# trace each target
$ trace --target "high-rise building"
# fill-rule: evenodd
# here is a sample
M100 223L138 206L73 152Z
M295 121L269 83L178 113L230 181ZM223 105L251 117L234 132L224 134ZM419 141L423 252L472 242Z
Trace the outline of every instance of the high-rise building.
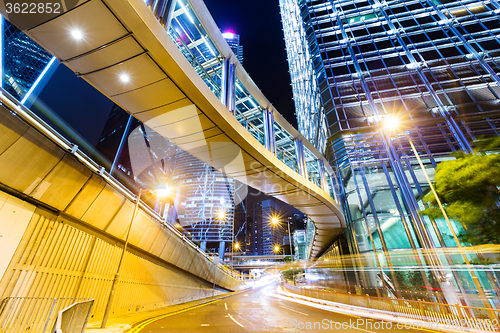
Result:
M157 205L156 209L161 209L167 223L174 224L178 222L193 241L198 242L203 249L223 253L232 243L233 234L245 229L247 224L240 223L237 230L233 230L233 223L235 212L235 180L194 157L129 115L115 104L107 121L96 149L107 161L108 168L114 176L118 178L126 185L133 188L143 187L148 188L162 186L160 182L166 183L172 191L169 202ZM237 198L237 203L243 200ZM242 214L246 215L246 209Z
M391 265L391 250L457 246L444 219L432 219L419 213L423 205L422 198L430 189L410 146L409 139L415 144L428 174L433 178L437 164L451 158L450 153L459 150L470 151L473 140L482 135L499 135L500 115L500 21L500 6L498 1L405 0L401 1L357 0L280 0L281 11L299 130L321 150L325 151L336 171L333 182L348 222L346 236L352 253L368 253L381 250L387 254L382 261ZM397 116L404 125L400 134L387 132L381 126L385 117ZM462 225L452 222L457 233L462 232Z
M34 84L49 62L51 61L52 57L48 52L8 21L0 17L1 25L1 37L0 35L2 54L1 58L2 74L2 87L19 100L22 100L24 96Z
M272 222L273 217L279 217L280 215L281 208L277 201L272 199L268 199L261 202L262 212L262 217L261 215L262 223L263 253L265 255L271 255L276 254L274 249L275 245L280 247L280 253L283 245L284 234L285 236L286 221L280 221L276 226Z
M200 242L202 249L206 249L207 245L217 243L220 256L223 257L226 245L231 246L234 233L233 226L235 206L234 194L235 190L235 181L209 165L199 160L188 153L179 149L172 178L173 187L177 189L176 197L181 201L178 207L178 219L183 228L190 232L192 240Z
M243 47L240 43L240 35L229 32L226 32L222 34L222 35L241 64L243 64Z

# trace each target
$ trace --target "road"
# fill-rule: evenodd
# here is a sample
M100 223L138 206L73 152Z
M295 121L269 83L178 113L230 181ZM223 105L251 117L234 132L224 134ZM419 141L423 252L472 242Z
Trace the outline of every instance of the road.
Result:
M216 301L189 309L179 313L161 316L156 319L151 319L131 330L130 333L189 333L193 332L214 333L236 332L240 333L249 332L347 332L365 333L410 332L437 332L429 329L399 329L396 323L391 323L367 319L361 317L335 313L315 308L274 297L271 294L276 292L276 284L270 286L253 289Z

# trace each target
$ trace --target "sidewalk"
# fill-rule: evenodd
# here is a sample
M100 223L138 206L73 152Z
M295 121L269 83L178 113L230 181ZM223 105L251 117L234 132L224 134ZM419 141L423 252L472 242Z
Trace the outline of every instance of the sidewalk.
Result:
M106 329L100 329L101 321L89 322L85 331L85 333L120 333L128 331L133 327L144 321L167 314L172 313L190 308L234 295L242 291L232 292L216 295L215 298L209 297L165 307L158 309L136 313L110 318Z

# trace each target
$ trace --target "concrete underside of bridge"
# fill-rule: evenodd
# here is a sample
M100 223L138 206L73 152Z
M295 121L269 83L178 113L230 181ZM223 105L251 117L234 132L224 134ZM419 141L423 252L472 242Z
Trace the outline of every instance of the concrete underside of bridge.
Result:
M62 14L50 14L35 16L2 14L84 79L139 120L189 153L235 179L287 203L308 215L315 224L316 232L311 252L312 259L321 255L345 229L345 220L338 204L321 188L300 175L263 147L235 118L208 87L184 56L142 0L80 0L75 7ZM231 52L202 0L192 0L192 4L205 27L221 47L225 57L231 57ZM274 109L256 86L240 64L236 63L236 74L264 108ZM294 128L283 120L287 131L314 149ZM71 29L80 29L85 37L78 41L71 37ZM124 83L119 79L124 73L131 79ZM283 118L277 111L274 118Z
M93 320L98 320L103 314L135 204L111 186L100 176L89 170L70 153L64 151L4 108L0 108L0 299L7 297L79 297L96 299L92 312ZM155 308L212 295L213 265L209 260L158 221L155 217L140 209L134 221L130 237L130 244L125 256L113 309L112 316ZM218 268L216 274L217 293L236 289L241 282Z

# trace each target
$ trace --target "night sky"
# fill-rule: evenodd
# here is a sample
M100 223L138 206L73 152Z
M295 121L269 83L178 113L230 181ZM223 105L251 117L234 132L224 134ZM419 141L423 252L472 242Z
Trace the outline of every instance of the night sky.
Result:
M243 47L244 67L251 77L267 98L277 109L293 126L297 128L289 76L278 0L256 0L252 1L224 0L205 0L205 3L222 32L232 32L240 35L240 43Z

